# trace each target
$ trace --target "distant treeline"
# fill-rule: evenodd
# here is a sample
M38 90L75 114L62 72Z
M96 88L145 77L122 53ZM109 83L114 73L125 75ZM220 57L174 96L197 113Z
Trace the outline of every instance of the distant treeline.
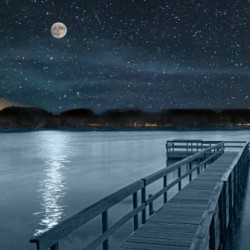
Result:
M100 114L98 114L88 109L76 109L63 112L59 114L54 114L43 109L36 108L16 107L9 107L0 111L0 128L4 129L27 128L37 129L40 128L81 128L104 127L110 128L145 127L174 127L178 128L193 127L242 126L250 125L250 110L211 110L205 109L201 110L189 109L164 110L157 113L144 112L140 110L109 110Z

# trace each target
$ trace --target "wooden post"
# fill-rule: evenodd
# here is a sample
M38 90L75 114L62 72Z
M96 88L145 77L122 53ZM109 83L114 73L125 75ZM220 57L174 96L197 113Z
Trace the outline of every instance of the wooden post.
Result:
M236 192L237 202L236 204L237 208L237 213L238 211L237 216L237 217L239 216L239 212L240 198L241 197L240 192L241 191L240 188L240 168L239 163L238 161L236 168L236 179L237 193Z
M163 177L163 188L166 188L167 186L167 175ZM168 191L164 192L163 201L164 204L167 203L167 192Z
M197 171L197 177L200 173L200 166L198 166ZM197 165L199 165L200 161L200 157L197 161Z
M144 186L141 190L141 203L144 204L145 204L146 200L146 191L145 180L144 182ZM146 220L146 209L145 207L142 211L142 224L145 224Z
M224 239L224 223L223 208L223 193L221 193L219 200L219 220L220 236L220 241L219 245L221 246L220 249L223 249Z
M192 162L190 162L189 161L188 166L189 171L192 170ZM189 175L189 182L193 181L192 180L192 171Z
M242 199L244 192L244 188L243 183L244 185L244 178L243 180L244 176L244 165L243 158L242 156L240 163L240 178L241 192L241 199Z
M238 179L239 191L238 196L239 194L241 198L241 161L239 161L238 168Z
M221 249L224 249L226 241L226 234L227 228L226 217L227 219L226 210L226 182L223 183L223 187L219 200L219 215L220 233L220 243Z
M215 230L214 215L212 219L210 226L209 231L210 238L209 236L209 249L212 250L216 250L215 234Z
M169 149L168 142L167 140L166 147L166 166L168 166L168 155Z
M205 161L207 158L207 153L205 153L204 158ZM204 169L206 169L207 163L204 163Z
M226 184L228 183L224 182L223 189L222 188L222 193L223 203L222 201L223 209L223 220L224 226L223 224L224 229L223 234L224 232L224 237L223 235L224 240L224 244L226 244L226 240L227 226L227 208L226 210L227 199L226 192L227 194L226 189Z
M178 178L182 177L181 176L181 167L179 167L178 170ZM178 190L180 191L182 187L181 183L181 179L178 183Z
M208 158L211 154L211 150L210 150L207 152L208 156ZM211 161L210 159L207 163L209 165Z
M234 178L233 179L233 185L234 189L233 190L234 204L234 208L235 216L238 217L238 204L237 200L238 200L237 196L238 198L237 193L238 190L237 185L237 166L236 166L233 171Z
M149 205L149 216L153 215L154 211L153 206L153 202L150 202ZM149 195L148 198L151 198L152 196L153 195Z
M59 243L58 243L54 244L54 245L50 247L50 250L59 250Z
M108 212L107 210L103 212L102 215L102 233L105 233L108 229ZM108 239L104 241L103 244L103 250L109 250L109 241Z
M136 209L138 205L138 196L136 191L134 194L133 192L133 209ZM138 215L137 213L134 217L134 230L135 232L138 228Z
M233 215L233 204L232 206L233 198L232 182L232 173L231 173L228 180L229 186L228 190L229 200L229 227L233 226L232 225Z

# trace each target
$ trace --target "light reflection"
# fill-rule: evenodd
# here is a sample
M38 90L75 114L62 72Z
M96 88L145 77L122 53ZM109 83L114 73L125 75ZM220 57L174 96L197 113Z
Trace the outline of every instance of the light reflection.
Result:
M56 160L50 160L46 162L47 166L45 170L46 175L45 179L41 182L39 192L41 196L41 203L42 211L33 214L36 215L42 216L41 220L39 224L42 228L37 229L35 233L36 236L48 230L57 225L59 221L63 215L64 210L64 206L60 205L60 201L64 197L66 188L65 185L65 177L62 172L62 170L65 166L64 167L65 159L60 159Z
M33 215L40 218L39 227L35 231L34 235L37 236L47 231L57 225L64 214L64 209L63 200L66 193L66 178L64 169L65 165L68 161L65 152L66 152L65 147L67 144L62 136L58 136L57 144L53 143L49 138L42 138L41 142L42 142L41 149L43 154L45 154L47 159L44 159L44 177L39 184L38 195L41 207L40 211L35 212Z

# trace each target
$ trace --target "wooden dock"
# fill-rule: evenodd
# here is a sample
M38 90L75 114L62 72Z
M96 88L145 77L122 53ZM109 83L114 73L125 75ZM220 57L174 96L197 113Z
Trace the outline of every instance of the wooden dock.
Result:
M249 143L243 143L238 151L232 152L225 150L225 142L218 142L195 153L186 158L131 184L67 219L43 234L32 239L31 243L36 243L37 250L43 250L47 249L58 250L60 241L73 232L98 216L102 216L102 233L84 249L92 250L102 245L103 250L109 250L109 237L131 219L133 219L134 231L130 237L117 248L121 250L161 250L165 249L176 250L190 249L194 250L211 249L223 249L226 243L227 231L231 224L234 215L238 209L238 204L243 198L244 189L247 181L249 156ZM132 210L110 227L108 220L108 210L131 195ZM147 190L149 186L158 181L162 182L162 188L153 194L148 195ZM154 213L153 202L157 199L162 199L163 206ZM179 191L172 199L168 199L168 191L176 185ZM168 175L177 172L177 177L169 183ZM188 180L188 184L184 186L184 180ZM145 212L148 208L149 213Z

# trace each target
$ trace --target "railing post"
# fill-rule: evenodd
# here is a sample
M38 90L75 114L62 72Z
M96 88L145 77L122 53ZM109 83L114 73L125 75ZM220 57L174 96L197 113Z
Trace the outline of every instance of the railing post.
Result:
M166 143L166 166L168 166L168 154L169 150L168 141Z
M54 245L50 247L50 250L59 250L59 243L58 243L54 244Z
M249 150L247 145L245 153L245 159L246 167L249 161ZM249 145L249 144L248 143L248 145Z
M232 217L233 213L233 205L232 207L233 197L232 182L232 173L231 173L228 180L229 184L228 190L229 200L229 226L231 227L232 220L233 216Z
M223 187L219 200L219 214L220 232L220 241L221 249L225 248L224 247L225 242L226 238L226 193L226 189L225 182L223 183Z
M189 161L188 166L189 171L192 170L192 162L190 162ZM192 180L192 171L189 175L189 182L193 181Z
M223 211L224 221L223 219L224 223L224 239L226 242L227 223L227 182L224 182L223 189L222 188L223 196Z
M207 156L206 152L205 154L204 152L203 159L201 160L206 160ZM206 163L204 163L203 166L203 170L206 169ZM201 168L202 170L202 167Z
M207 153L209 158L211 155L211 151L209 150ZM208 160L207 163L209 165L211 160Z
M102 215L102 233L105 233L108 229L108 210L107 210L103 212ZM104 241L103 244L103 250L109 250L109 241L108 239Z
M149 205L149 216L153 215L154 211L153 206L153 202L150 202ZM148 198L151 198L152 196L153 195L149 195Z
M197 161L197 166L198 164L197 171L197 177L200 173L200 166L199 166L201 159L200 161L200 157Z
M136 191L134 194L133 192L133 209L136 209L138 205L138 195ZM138 228L138 215L137 213L134 217L134 230L135 232Z
M211 250L215 250L216 246L214 245L216 245L215 238L215 230L214 215L213 217L210 225L209 232L209 236L210 234L209 241L209 249Z
M166 188L167 186L167 176L166 174L163 178L163 188ZM164 192L163 201L164 204L167 203L167 192L168 191Z
M181 182L181 180L179 180L178 185L178 190L180 191L182 187ZM178 170L178 178L182 177L181 176L181 167L179 167Z
M244 183L244 165L243 156L241 159L241 174L240 179L241 189L242 193L241 191L241 196L245 195L244 194L244 185L243 187Z
M145 204L146 200L146 189L145 180L143 180L144 184L142 188L141 189L141 203L144 204ZM145 224L146 220L146 206L142 211L142 224Z
M237 197L238 188L237 185L238 187L237 180L237 164L233 171L234 178L233 179L233 190L234 204L234 208L235 216L238 217L238 197L237 199L238 195Z
M223 215L223 206L222 202L223 204L222 192L219 198L219 202L218 200L219 204L218 203L219 207L219 226L220 236L219 245L222 246L223 246L224 239L223 235L224 237L224 230ZM219 249L224 249L220 247Z
M241 202L242 192L242 162L240 158L238 167L239 173L238 178L239 182L238 180L239 187L238 192L239 190L238 194L240 199L239 199Z
M236 181L237 191L236 196L237 194L237 210L239 213L240 197L240 191L241 193L240 184L240 164L238 161L236 168ZM237 217L239 215L238 213Z

